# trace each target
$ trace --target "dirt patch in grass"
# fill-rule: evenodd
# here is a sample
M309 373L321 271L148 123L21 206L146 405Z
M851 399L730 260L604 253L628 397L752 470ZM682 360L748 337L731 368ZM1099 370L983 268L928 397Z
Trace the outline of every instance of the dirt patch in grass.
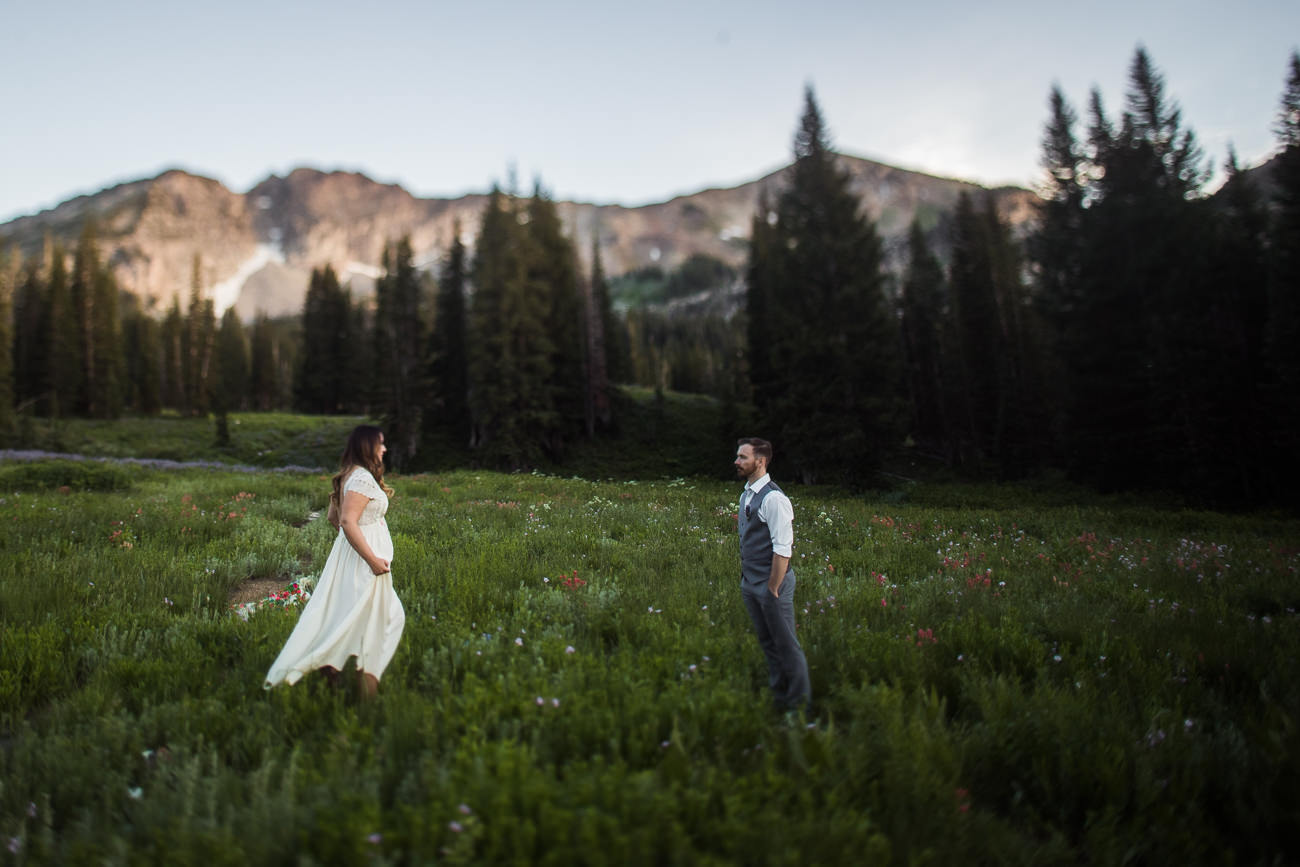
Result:
M258 601L283 589L287 584L286 578L281 577L257 578L247 578L234 588L229 595L229 604L234 605Z

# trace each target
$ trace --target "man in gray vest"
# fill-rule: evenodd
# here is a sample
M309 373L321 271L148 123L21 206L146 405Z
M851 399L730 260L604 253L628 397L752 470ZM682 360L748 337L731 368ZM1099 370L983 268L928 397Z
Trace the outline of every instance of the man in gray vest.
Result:
M739 477L746 479L737 517L740 546L742 596L768 664L769 682L778 709L788 711L807 710L810 700L810 685L806 659L796 637L794 615L795 572L789 568L793 542L793 512L789 499L769 477L767 468L772 456L772 446L768 441L757 438L739 439L735 462Z

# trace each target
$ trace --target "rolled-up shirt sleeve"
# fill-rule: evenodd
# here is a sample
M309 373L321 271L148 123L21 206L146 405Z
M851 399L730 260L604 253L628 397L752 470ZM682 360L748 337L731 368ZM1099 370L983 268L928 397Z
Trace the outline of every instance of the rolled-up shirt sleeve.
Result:
M767 526L771 536L773 553L780 556L791 557L793 542L793 511L791 503L787 496L778 491L772 491L763 501L759 510L758 516Z

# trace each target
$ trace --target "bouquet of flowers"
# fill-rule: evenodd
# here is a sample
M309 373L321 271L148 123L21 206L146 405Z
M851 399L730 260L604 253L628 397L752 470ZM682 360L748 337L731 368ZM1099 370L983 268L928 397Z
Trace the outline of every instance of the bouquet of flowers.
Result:
M247 621L251 615L266 608L285 610L304 604L311 598L311 590L314 586L316 576L302 576L283 589L258 600L234 604L229 607L241 621Z

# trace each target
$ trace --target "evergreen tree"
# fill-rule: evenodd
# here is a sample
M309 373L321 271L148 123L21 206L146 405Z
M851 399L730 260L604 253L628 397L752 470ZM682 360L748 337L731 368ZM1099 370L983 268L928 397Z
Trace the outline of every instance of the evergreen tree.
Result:
M383 418L389 457L395 468L402 469L414 455L420 441L423 410L428 395L422 349L425 339L421 311L421 285L413 264L409 239L405 238L384 252L384 273L376 283L376 304L374 328L375 411Z
M540 454L542 438L553 424L553 410L548 400L552 349L546 330L547 298L529 291L527 248L515 200L494 188L488 199L476 247L473 269L474 296L471 308L470 399L474 422L473 444L490 464L520 469L535 464Z
M162 356L162 331L159 322L142 309L136 296L128 295L124 304L120 344L124 368L124 400L127 407L142 415L156 415L162 407L162 379L164 370Z
M355 381L355 359L351 357L356 339L350 297L340 286L336 274L328 264L321 270L312 270L302 316L303 345L296 371L294 389L295 405L306 413L336 413L344 410L346 404L357 397L350 392L362 386Z
M467 271L466 249L460 238L461 228L458 220L454 225L452 242L446 264L439 281L430 351L430 376L433 392L431 425L448 432L457 443L468 443L471 429L469 405L469 367L467 337L466 287Z
M181 312L178 296L173 295L172 303L162 323L161 330L161 393L163 405L183 412L189 403L186 392L184 349L185 343L185 322Z
M931 250L925 233L918 221L913 221L908 237L908 262L904 276L901 295L902 329L906 378L911 406L911 435L919 446L936 451L947 448L950 436L948 417L944 399L945 370L942 361L942 326L946 305L946 288L942 265Z
M28 262L22 269L13 305L13 361L15 396L19 413L30 411L36 414L48 414L48 391L50 379L48 291L39 262Z
M1267 335L1267 357L1271 368L1270 429L1273 433L1273 453L1280 464L1280 484L1291 490L1300 484L1300 406L1295 399L1300 390L1300 53L1292 53L1275 128L1281 148L1273 175L1276 188L1275 215L1271 232L1271 257Z
M100 268L94 220L86 220L74 254L74 264L69 291L75 331L76 357L80 369L77 395L71 408L76 414L94 416L99 415L97 404L102 387L97 378L98 368L96 364L95 321L97 314L96 303L99 299L96 286Z
M17 256L11 253L7 247L0 247L0 441L7 440L16 430L13 352L12 303L18 270Z
M1068 347L1067 334L1073 317L1081 304L1081 265L1084 254L1084 235L1085 203L1090 182L1089 163L1075 134L1076 115L1059 88L1054 86L1049 97L1050 118L1042 140L1043 150L1042 165L1047 179L1040 192L1036 228L1028 240L1028 250L1038 291L1034 298L1039 316L1045 324L1044 379L1059 386L1044 389L1053 446L1060 449L1064 415L1062 362ZM1093 149L1110 147L1106 140L1109 132L1100 103L1100 94L1093 92L1094 133L1102 139L1093 143Z
M1200 422L1194 409L1197 384L1187 374L1203 330L1207 287L1203 209L1194 200L1206 175L1192 131L1182 128L1178 106L1165 96L1163 80L1140 47L1131 65L1127 104L1118 132L1108 121L1094 90L1088 156L1090 181L1085 190L1076 288L1055 293L1058 317L1068 310L1068 328L1057 327L1057 351L1066 403L1061 427L1074 474L1107 488L1162 484L1181 477L1192 457L1189 436ZM1067 161L1049 152L1044 161L1058 165Z
M115 278L107 265L103 263L96 274L94 285L95 301L95 314L92 324L92 332L94 348L93 367L97 390L88 411L92 416L100 418L116 418L121 414L124 398L125 361L122 352L120 317L121 295Z
M772 355L777 331L774 324L774 286L782 282L782 277L775 271L783 259L775 254L776 235L775 224L777 217L765 188L760 191L756 213L751 221L750 251L746 275L746 305L747 357L752 390L755 395L765 395L776 385Z
M185 407L190 414L203 415L207 413L209 406L213 352L216 335L216 320L212 301L202 297L201 258L196 254L193 261L191 288L184 339L185 387Z
M247 408L250 379L249 372L249 345L242 323L232 306L223 314L216 342L216 373L213 391L214 405L218 403L226 410L241 410Z
M589 280L585 282L584 303L586 310L587 357L587 436L594 436L597 430L611 428L613 417L610 390L610 358L609 345L613 316L608 284L603 270L597 234L592 243L592 265Z
M1274 413L1267 407L1265 385L1268 379L1266 337L1268 317L1268 222L1265 204L1248 176L1240 170L1231 152L1225 168L1227 180L1214 199L1208 238L1209 265L1205 280L1211 290L1205 295L1206 308L1199 313L1203 326L1191 360L1200 362L1185 372L1198 382L1193 409L1198 420L1193 445L1201 451L1189 468L1191 485L1220 502L1254 503L1281 492L1270 430Z
M585 367L586 341L583 306L579 292L576 255L571 241L564 236L562 224L553 201L543 194L539 183L527 205L524 231L527 247L527 292L545 300L544 327L550 344L549 373L544 401L548 405L547 421L541 433L543 444L554 460L562 458L566 444L585 429L587 382Z
M784 323L766 337L766 345L750 343L751 360L766 352L770 363L770 385L756 384L755 398L771 438L788 456L803 481L830 480L863 483L887 453L898 445L902 418L898 334L885 294L881 246L873 225L861 214L859 204L828 145L820 112L810 87L795 144L790 186L780 195L770 236L756 248L749 275L770 292L772 320ZM756 272L755 262L769 263Z
M73 414L81 391L82 372L76 318L71 295L65 253L61 245L55 243L49 253L49 283L46 326L49 364L47 392L48 398L47 409L49 416L60 417Z
M280 358L272 324L264 313L259 312L255 318L250 341L250 396L254 410L265 411L279 407L280 394L279 377Z

